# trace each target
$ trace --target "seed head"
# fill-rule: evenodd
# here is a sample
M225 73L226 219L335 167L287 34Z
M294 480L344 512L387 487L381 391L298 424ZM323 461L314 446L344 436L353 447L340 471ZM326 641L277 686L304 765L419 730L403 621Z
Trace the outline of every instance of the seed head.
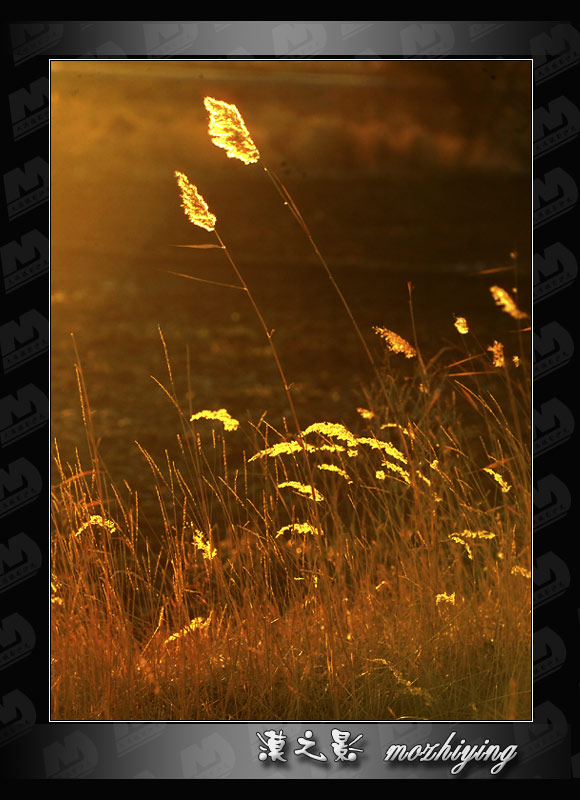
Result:
M417 355L416 351L407 341L397 334L385 328L375 326L374 329L375 333L385 340L389 349L395 353L401 353L407 358L411 358Z
M207 96L204 100L204 104L210 116L209 121L209 134L214 144L225 150L229 158L237 158L247 165L258 162L260 155L236 106Z
M523 319L528 318L528 314L520 310L515 302L508 292L499 286L491 286L490 291L497 306L499 306L514 319Z
M209 231L214 231L217 219L210 211L207 204L194 185L189 180L186 175L179 171L175 171L175 175L181 192L182 207L190 222Z

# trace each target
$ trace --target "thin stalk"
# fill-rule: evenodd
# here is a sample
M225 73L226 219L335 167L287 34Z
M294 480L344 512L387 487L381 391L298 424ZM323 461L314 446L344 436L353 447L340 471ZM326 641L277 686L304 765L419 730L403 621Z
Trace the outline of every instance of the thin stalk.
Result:
M307 448L302 436L302 432L288 382L271 335L271 333L253 296L243 277L231 256L225 244L215 228L214 230L215 235L243 289L246 293L265 333L277 368L284 388L297 433L298 440L304 452L312 494L319 529L321 529L319 517L316 507L315 494L315 490L312 471L308 457Z
M345 309L369 360L372 366L376 376L387 397L387 394L382 377L366 341L352 312L326 261L315 242L309 229L293 199L276 174L271 171L265 166L262 167L281 197L286 207L288 207L302 229L309 241L317 257L324 269L330 281Z
M408 282L409 302L410 313L413 333L415 346L417 353L422 372L425 377L426 371L425 366L418 343L414 314L412 298L412 291L413 287L411 282Z

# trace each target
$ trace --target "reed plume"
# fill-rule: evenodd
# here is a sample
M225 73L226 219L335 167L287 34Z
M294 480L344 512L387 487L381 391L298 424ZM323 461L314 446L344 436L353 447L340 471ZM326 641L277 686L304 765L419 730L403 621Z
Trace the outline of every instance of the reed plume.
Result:
M210 212L207 203L199 193L196 186L191 183L185 174L179 171L175 171L175 176L177 180L181 195L181 204L184 211L190 222L211 232L215 229L217 219L215 215Z
M237 158L246 164L257 163L260 159L260 153L255 145L240 113L235 105L209 97L204 97L204 104L209 114L209 134L213 143L226 151L229 158ZM348 304L327 263L317 246L308 227L289 192L276 174L263 165L264 170L280 196L285 206L289 209L307 237L347 313L383 390L387 394L382 377L377 367L374 359Z
M235 158L240 160L246 165L258 162L260 155L236 106L207 96L204 100L204 104L210 116L209 123L209 132L212 142L217 146L225 150L228 158Z
M216 411L208 410L203 410L191 416L189 421L193 421L201 419L216 420L222 422L223 426L226 431L234 431L238 429L239 425L239 421L231 417L227 410L222 408Z
M209 210L207 204L196 188L182 172L176 171L175 175L181 192L182 206L189 220L194 224L214 233L232 268L239 282L239 287L245 291L249 299L268 340L269 346L280 376L296 429L299 443L304 452L307 453L307 446L302 437L301 428L290 391L290 387L272 339L272 335L250 290L216 228L217 219ZM205 411L193 416L192 420L199 417L210 418L220 419L227 429L233 430L237 421L230 418L227 410L223 409L217 412L209 412ZM311 483L310 492L313 499L317 499L309 460L305 459Z
M526 319L529 315L518 308L517 304L506 290L498 286L495 285L490 287L490 291L496 304L500 307L514 319Z
M385 340L389 349L393 352L402 354L407 358L411 358L417 356L417 351L402 337L386 328L375 326L374 329L375 333Z
M497 368L501 368L505 366L504 348L502 343L496 340L493 344L486 349L492 353L493 359L493 366Z

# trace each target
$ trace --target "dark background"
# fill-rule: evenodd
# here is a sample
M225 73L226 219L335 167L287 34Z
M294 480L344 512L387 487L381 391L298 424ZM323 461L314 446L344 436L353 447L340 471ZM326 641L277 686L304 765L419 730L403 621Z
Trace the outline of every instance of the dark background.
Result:
M264 335L243 293L172 276L173 271L228 283L236 280L221 251L182 249L175 245L216 243L214 235L190 224L181 210L174 169L184 170L218 216L217 228L250 287L271 329L294 395L302 427L319 420L353 422L357 405L365 405L361 389L371 378L369 363L343 308L304 235L276 193L261 165L275 171L290 191L378 359L382 348L371 326L385 326L412 340L408 282L413 282L413 305L419 344L427 358L457 338L453 314L466 316L484 348L497 337L514 350L512 321L493 304L488 286L519 287L518 303L530 311L531 69L529 61L445 62L323 61L51 62L51 172L52 430L65 460L84 442L70 333L75 334L102 457L117 481L125 480L140 491L142 510L155 517L156 502L146 466L134 443L135 439L161 461L180 427L174 409L150 376L168 383L158 325L166 338L180 403L186 411L225 407L237 419L258 419L264 411L277 428L289 409ZM212 144L207 131L206 94L237 104L263 159L247 167ZM514 264L511 251L518 251L517 270L480 276L479 272Z

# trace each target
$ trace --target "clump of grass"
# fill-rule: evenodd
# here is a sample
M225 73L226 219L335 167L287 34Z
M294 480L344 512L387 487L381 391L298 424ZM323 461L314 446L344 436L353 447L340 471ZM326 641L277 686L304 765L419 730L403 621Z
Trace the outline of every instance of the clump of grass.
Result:
M383 402L383 389L367 393L368 412L354 431L337 422L323 421L300 432L306 448L285 431L276 431L265 422L224 426L225 411L202 410L190 416L182 412L170 381L167 391L184 426L173 455L159 465L143 450L154 481L164 522L157 547L140 533L138 497L110 488L106 503L100 495L94 469L62 464L56 452L60 481L53 490L52 714L54 719L402 719L527 719L530 713L530 506L528 449L490 398L462 390L443 368L430 364L426 372L418 370L392 404ZM235 469L227 462L228 440L242 436L247 438L247 457ZM462 425L461 404L482 416L477 444ZM314 476L317 503L313 501L309 475Z
M108 481L92 426L92 415L80 366L77 373L92 465L64 464L54 444L58 480L53 490L52 580L52 719L214 720L281 719L468 719L491 720L529 719L531 710L530 655L530 453L527 439L529 382L525 358L517 368L497 342L486 347L471 337L475 352L468 350L469 327L463 316L456 319L458 359L443 367L440 354L425 362L418 340L413 344L384 326L374 329L383 342L381 367L360 334L376 371L376 385L367 388L357 427L327 418L302 429L295 411L290 388L262 313L217 231L215 219L197 189L183 173L176 173L184 209L190 221L214 232L263 327L286 394L294 429L275 430L266 420L240 422L222 408L187 413L175 387L165 339L168 383L157 382L178 414L182 430L162 464L140 448L158 498L163 523L154 540L142 533L138 498L127 486L121 491ZM260 158L241 117L226 104L208 97L214 143L250 164ZM236 437L245 439L244 458L237 464L228 459L228 444ZM281 185L277 185L299 221L299 212Z

